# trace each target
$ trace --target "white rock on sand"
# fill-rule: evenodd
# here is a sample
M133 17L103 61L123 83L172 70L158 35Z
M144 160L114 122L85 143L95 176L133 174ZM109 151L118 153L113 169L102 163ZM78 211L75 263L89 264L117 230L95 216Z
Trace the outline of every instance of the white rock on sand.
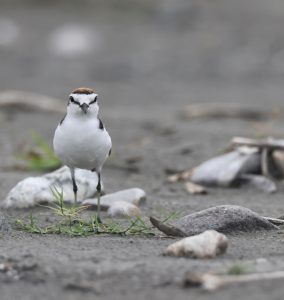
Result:
M131 203L123 201L115 201L109 208L107 212L107 214L111 217L136 217L142 214L140 210L137 206Z
M49 173L39 177L29 177L22 180L14 187L13 187L4 200L3 205L5 207L14 207L21 208L28 207L43 203L54 202L54 197L51 189L55 187L61 190L62 188L64 195L64 200L67 202L73 202L74 200L73 187L69 168L65 166L51 173ZM87 170L77 169L76 172L76 180L78 188L78 201L94 196L95 197L98 178L96 173Z
M178 257L182 257L199 258L199 259L206 258L213 258L217 256L226 252L228 245L228 240L225 235L213 230L208 230L200 234L185 238L168 246L164 253L165 255Z
M125 202L133 205L138 206L142 204L146 201L146 195L145 191L139 188L130 188L113 193L105 195L101 197L101 208L102 210L106 210L110 208L115 202ZM97 207L97 198L92 198L94 199L87 199L83 201L83 205L87 205L92 206L95 210ZM118 207L118 205L116 205L116 210ZM126 206L122 203L122 205Z

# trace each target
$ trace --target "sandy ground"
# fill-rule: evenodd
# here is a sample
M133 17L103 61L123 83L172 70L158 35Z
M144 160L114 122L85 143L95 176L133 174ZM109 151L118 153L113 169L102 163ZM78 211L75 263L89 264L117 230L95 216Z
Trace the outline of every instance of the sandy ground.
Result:
M284 188L279 184L279 192L270 196L253 188L237 189L211 189L207 196L190 196L182 183L170 184L166 182L166 169L182 170L190 168L225 149L233 136L268 136L283 137L284 115L261 122L232 119L201 119L186 121L180 119L179 114L187 104L198 102L221 102L264 109L283 108L283 23L284 9L278 1L249 1L190 1L175 1L146 3L138 9L128 3L120 9L99 3L97 10L91 5L80 9L76 6L47 4L43 7L33 4L13 6L3 1L1 14L14 20L19 28L19 36L12 44L1 47L1 55L0 90L14 89L32 91L66 100L70 90L80 85L97 86L101 95L101 116L113 139L113 157L104 167L104 183L108 192L135 186L145 189L148 196L145 214L159 215L166 212L181 211L185 214L220 204L233 204L245 206L265 216L284 215L283 196ZM162 257L161 252L174 240L164 237L136 237L96 236L85 238L72 238L65 236L39 236L13 230L8 234L3 234L0 245L0 259L8 258L17 261L20 278L13 281L0 271L1 300L20 299L134 299L229 299L239 297L243 299L283 299L283 282L278 280L231 286L210 294L197 289L186 289L181 286L184 273L191 270L225 272L234 264L241 264L250 272L283 270L284 246L282 232L241 234L229 236L229 248L226 254L216 259L203 261ZM18 111L0 111L0 153L1 157L0 184L0 196L2 200L16 182L32 174L11 169L15 162L16 149L22 144L31 142L30 130L36 130L51 143L55 127L63 115ZM50 36L58 27L71 23L84 24L95 37L91 51L62 58L50 45ZM116 165L126 166L126 159L140 156L136 171L128 171ZM29 211L11 210L7 212L12 220L27 215ZM48 212L35 210L39 214Z

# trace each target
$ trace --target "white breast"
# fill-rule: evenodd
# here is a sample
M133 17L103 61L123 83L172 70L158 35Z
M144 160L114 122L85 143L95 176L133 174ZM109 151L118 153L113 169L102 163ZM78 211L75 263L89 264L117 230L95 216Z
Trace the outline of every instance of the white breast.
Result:
M92 169L99 171L109 154L112 145L110 136L106 130L99 128L99 120L96 118L82 118L78 119L72 118L72 119L67 116L62 124L58 126L55 132L53 144L54 144L54 151L63 163L70 167L93 170Z

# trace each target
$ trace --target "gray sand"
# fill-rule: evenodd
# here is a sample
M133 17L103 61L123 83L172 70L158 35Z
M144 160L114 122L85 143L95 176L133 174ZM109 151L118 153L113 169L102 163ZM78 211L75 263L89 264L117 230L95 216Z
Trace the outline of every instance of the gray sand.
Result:
M113 158L106 164L103 172L105 188L110 192L137 186L147 190L148 205L144 212L148 215L176 211L186 214L217 205L229 204L245 206L262 215L274 217L284 214L283 195L284 189L281 185L277 194L269 195L253 188L233 189L210 189L208 195L196 196L188 195L183 183L167 184L165 170L190 168L217 154L226 147L232 136L267 136L283 137L284 116L259 123L234 119L182 121L177 115L186 104L197 102L233 102L237 105L262 108L283 107L283 22L284 10L278 1L179 1L174 6L172 1L166 1L168 5L162 5L162 1L146 1L138 8L134 5L111 9L101 1L95 9L92 5L79 9L75 4L67 7L46 2L44 7L34 4L19 4L16 9L7 1L3 1L0 14L16 20L22 31L15 43L1 49L0 90L15 89L40 93L67 100L68 91L81 85L97 87L100 94L101 116L113 139ZM85 238L72 238L64 236L39 236L13 230L2 235L0 246L0 259L9 258L17 265L19 279L13 280L0 271L0 300L63 299L130 299L227 299L239 297L243 299L283 299L284 287L281 281L261 282L225 288L210 295L197 289L183 289L181 283L184 273L192 270L226 272L231 265L240 263L250 272L284 270L284 250L283 235L276 231L230 235L228 252L215 260L202 261L161 257L164 248L175 240L165 237L130 237L96 236ZM0 153L1 159L0 182L0 196L2 200L16 182L32 174L11 169L11 165L15 164L15 152L22 144L31 142L30 130L35 129L51 143L54 130L62 115L17 111L0 111ZM91 54L63 59L52 52L47 42L50 33L60 25L78 22L97 30L101 43ZM136 171L125 170L126 160L141 155ZM28 215L29 211L9 210L11 219ZM36 209L35 214L48 212Z

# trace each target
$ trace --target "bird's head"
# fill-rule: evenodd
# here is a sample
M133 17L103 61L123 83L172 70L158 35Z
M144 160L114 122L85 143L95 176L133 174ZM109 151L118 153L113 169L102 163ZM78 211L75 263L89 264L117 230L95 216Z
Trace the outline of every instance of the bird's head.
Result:
M96 94L95 90L89 88L85 88L84 87L73 90L69 97L68 107L67 108L67 112L68 114L85 116L86 115L93 116L97 116L98 115L99 107L97 101L98 94Z

